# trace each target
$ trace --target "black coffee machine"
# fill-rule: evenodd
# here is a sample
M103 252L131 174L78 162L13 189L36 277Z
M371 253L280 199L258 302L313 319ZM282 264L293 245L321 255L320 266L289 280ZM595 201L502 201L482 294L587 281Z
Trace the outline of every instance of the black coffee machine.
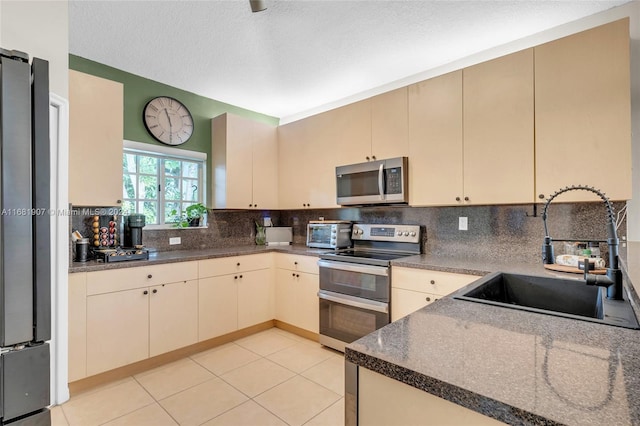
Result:
M124 247L135 248L143 245L142 234L142 229L145 225L145 216L142 214L132 214L124 218Z

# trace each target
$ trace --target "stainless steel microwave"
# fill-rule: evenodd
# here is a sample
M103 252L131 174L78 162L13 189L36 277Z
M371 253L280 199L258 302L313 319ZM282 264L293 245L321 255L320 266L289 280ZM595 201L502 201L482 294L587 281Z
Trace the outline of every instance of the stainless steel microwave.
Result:
M402 204L408 204L408 157L403 157L387 159L336 167L337 197L337 204L342 205Z

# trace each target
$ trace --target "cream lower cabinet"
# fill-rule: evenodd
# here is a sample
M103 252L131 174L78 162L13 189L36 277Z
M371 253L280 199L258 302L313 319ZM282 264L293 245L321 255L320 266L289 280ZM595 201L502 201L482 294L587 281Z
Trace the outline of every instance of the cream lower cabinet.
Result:
M429 424L445 426L470 425L479 426L504 425L504 423L421 390L362 367L358 368L358 424L370 426L407 425L418 425Z
M199 262L198 333L198 340L202 341L216 337L269 320L274 319L274 281L272 265L273 261L272 253L203 260Z
M197 310L197 261L92 272L86 274L86 376L90 376L197 342L197 318L194 314ZM77 304L81 304L81 291L77 284L82 279L73 277L74 290L70 297L75 305L70 307L70 314L81 320L82 316ZM76 362L81 363L82 352L77 352L80 331L76 329L70 337L70 348L74 348ZM69 378L82 379L81 372L75 371Z
M198 336L198 316L196 307L198 306L198 280L190 280L181 282L151 287L149 297L149 356L154 356L196 343Z
M87 376L86 367L87 358L86 356L87 346L87 273L73 273L68 275L68 372L68 381L71 382Z
M451 293L480 278L479 276L401 267L392 267L392 278L391 317L393 322L433 302L438 299Z
M319 288L319 275L316 257L294 255L277 253L276 258L276 319L299 328L315 333L319 333L319 303L317 295Z

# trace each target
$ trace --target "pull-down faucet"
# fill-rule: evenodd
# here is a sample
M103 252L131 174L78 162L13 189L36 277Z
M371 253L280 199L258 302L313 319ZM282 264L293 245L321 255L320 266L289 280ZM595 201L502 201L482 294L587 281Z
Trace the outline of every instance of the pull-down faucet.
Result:
M607 288L607 299L623 300L622 277L622 272L619 268L618 248L619 244L615 224L613 208L609 200L604 193L595 188L581 185L573 185L559 190L552 194L547 200L543 210L542 216L545 234L544 241L542 248L542 258L544 264L551 264L555 263L552 244L552 239L549 235L547 224L547 209L551 201L559 195L566 192L576 190L583 190L591 192L599 196L603 201L607 210L606 223L608 237L606 241L608 245L609 257L609 262L606 272L606 276L590 274L587 259L584 263L584 280L587 285L595 285L602 286ZM555 240L558 241L576 241L574 240Z

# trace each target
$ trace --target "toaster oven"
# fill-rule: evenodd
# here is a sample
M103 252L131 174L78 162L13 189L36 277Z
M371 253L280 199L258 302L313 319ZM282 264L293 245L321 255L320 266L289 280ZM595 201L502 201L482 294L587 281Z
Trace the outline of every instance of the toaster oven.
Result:
M352 226L351 222L343 221L310 221L307 226L307 238L306 243L307 247L334 249L351 247L351 232Z

